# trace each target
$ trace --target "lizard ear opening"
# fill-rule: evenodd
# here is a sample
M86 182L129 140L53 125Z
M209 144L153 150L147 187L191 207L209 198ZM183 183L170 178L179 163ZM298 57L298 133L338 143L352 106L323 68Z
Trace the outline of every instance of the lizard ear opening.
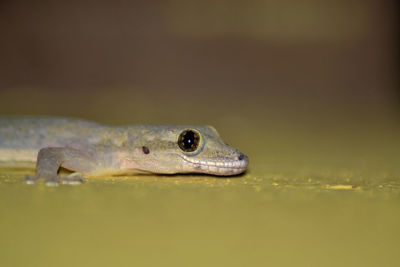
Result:
M191 152L196 151L199 145L200 141L200 135L197 131L193 130L185 130L179 135L178 140L178 144L181 150L185 152Z

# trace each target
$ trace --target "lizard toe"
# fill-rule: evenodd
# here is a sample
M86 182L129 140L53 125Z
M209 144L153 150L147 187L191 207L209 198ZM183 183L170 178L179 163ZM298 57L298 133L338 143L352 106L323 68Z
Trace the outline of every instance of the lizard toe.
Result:
M54 178L49 178L45 180L45 185L49 187L58 187L59 185L59 177L52 177Z
M64 176L60 177L60 182L63 184L73 185L77 185L81 184L85 182L85 180L82 174L75 172L77 173L73 173L67 176Z

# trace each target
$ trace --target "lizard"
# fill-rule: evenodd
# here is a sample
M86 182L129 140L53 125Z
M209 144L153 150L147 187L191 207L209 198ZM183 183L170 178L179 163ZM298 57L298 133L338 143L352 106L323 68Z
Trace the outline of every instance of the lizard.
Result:
M200 126L189 126L154 124L141 124L129 126L112 126L84 120L58 117L0 117L0 167L7 168L36 168L35 176L23 179L28 184L33 184L40 179L44 179L46 186L56 186L60 184L79 184L84 182L86 177L122 175L129 175L141 173L166 174L193 173L200 173L218 176L228 176L241 174L246 171L249 161L248 157L223 141L214 127L208 125ZM58 171L62 168L71 171L71 175L60 175Z

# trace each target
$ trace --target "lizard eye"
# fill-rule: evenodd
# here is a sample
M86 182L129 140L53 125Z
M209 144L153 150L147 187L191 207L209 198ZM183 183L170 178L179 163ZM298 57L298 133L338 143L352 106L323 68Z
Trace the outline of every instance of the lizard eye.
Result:
M178 144L181 150L182 150L185 152L191 152L195 151L198 147L200 140L200 136L196 131L190 130L184 130L179 136L178 140Z

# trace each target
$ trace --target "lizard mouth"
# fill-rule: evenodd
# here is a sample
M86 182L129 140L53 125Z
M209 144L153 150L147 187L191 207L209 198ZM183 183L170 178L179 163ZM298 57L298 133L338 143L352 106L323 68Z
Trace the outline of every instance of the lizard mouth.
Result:
M240 160L233 160L230 158L224 158L217 160L200 160L192 158L183 155L181 156L185 163L190 165L192 170L191 172L203 173L216 175L221 176L225 176L236 175L244 172L247 168L249 162L247 156L243 156Z

